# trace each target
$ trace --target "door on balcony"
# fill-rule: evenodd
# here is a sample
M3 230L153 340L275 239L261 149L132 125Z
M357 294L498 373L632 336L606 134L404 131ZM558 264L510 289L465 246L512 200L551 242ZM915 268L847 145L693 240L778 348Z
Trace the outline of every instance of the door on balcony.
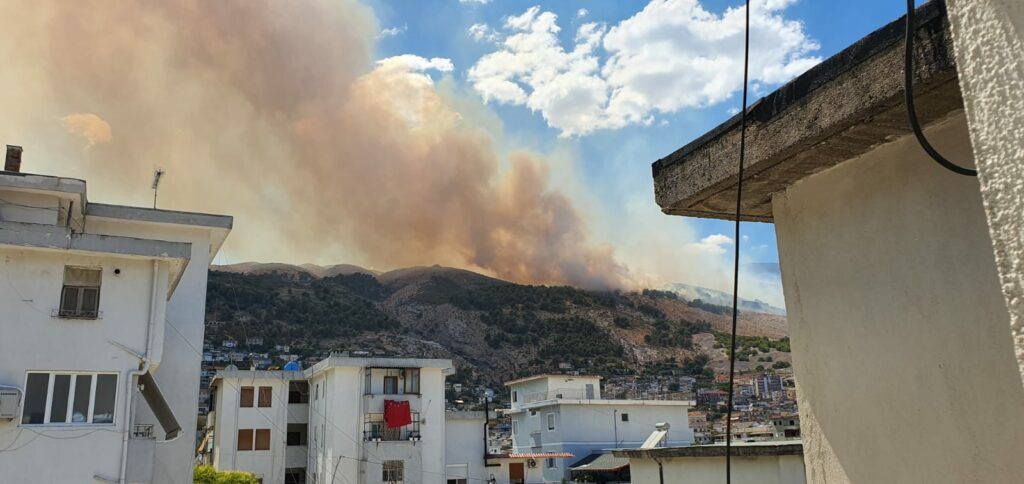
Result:
M592 384L586 384L585 389L586 399L589 400L593 400L595 397L594 385Z
M525 484L525 471L523 463L519 462L520 463L509 463L509 480L510 484Z

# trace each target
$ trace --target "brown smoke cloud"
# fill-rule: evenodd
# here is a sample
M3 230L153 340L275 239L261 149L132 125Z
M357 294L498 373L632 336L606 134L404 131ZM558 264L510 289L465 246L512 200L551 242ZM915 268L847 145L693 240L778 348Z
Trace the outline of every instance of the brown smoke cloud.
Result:
M440 91L428 76L405 62L371 62L377 26L370 10L348 0L288 2L266 0L146 2L20 2L0 0L0 17L7 19L0 35L5 74L0 77L0 140L26 145L26 170L87 178L93 199L145 205L152 168L160 166L169 173L160 195L161 207L229 213L236 216L236 228L228 243L232 258L298 262L353 262L383 268L435 263L476 269L519 282L574 284L587 287L621 287L630 276L608 247L590 242L584 216L566 195L550 187L546 158L523 150L503 157L495 147L495 133L478 120L487 115L476 101ZM90 147L83 151L82 134Z

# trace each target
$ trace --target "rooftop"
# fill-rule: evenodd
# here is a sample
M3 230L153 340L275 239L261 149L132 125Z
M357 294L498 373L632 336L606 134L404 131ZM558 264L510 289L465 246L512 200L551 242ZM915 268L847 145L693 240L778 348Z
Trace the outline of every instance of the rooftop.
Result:
M720 444L680 447L669 447L649 449L617 449L612 452L616 457L639 458L703 457L724 457L726 453L725 443ZM803 455L802 442L798 440L787 440L785 441L773 441L742 443L736 442L732 444L732 455L743 457L792 455Z
M741 219L753 221L773 221L771 196L803 178L869 151L875 146L911 133L903 102L903 79L898 73L903 71L904 18L900 18L872 33L756 102L748 110L746 152ZM714 218L734 218L740 131L740 114L667 156L654 162L652 168L657 203L666 214ZM944 2L932 1L919 7L916 14L915 73L914 86L918 117L925 126L963 109Z
M558 374L538 374L505 382L504 385L507 386L523 383L540 379L556 378L575 379L602 379L602 377L593 375L580 375Z
M308 377L330 368L343 367L368 368L431 368L444 370L448 374L454 373L454 366L451 359L439 359L388 357L353 357L332 355L313 366L305 370L305 375Z

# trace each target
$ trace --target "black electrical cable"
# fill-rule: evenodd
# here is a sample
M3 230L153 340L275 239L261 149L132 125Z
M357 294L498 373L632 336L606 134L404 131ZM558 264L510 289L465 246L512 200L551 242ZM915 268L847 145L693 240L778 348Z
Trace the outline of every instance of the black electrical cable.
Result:
M937 152L926 139L916 115L913 98L913 49L914 27L914 0L907 0L906 30L905 37L905 67L904 71L905 99L910 123L917 140L925 152L941 166L955 173L966 176L977 176L976 170L960 166L950 161Z
M734 272L733 291L729 370L726 424L726 483L731 484L732 424L733 400L735 369L738 310L738 286L741 233L741 207L745 150L748 85L750 29L750 0L746 0L745 21L744 66L742 97L739 160L735 215L734 260Z

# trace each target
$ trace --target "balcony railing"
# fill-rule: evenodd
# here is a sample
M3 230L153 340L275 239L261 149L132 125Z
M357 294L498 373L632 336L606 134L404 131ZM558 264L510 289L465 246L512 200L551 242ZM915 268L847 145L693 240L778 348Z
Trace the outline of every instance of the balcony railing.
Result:
M416 441L420 440L420 413L412 412L412 423L405 426L393 428L388 428L386 423L383 418L384 413L367 413L364 422L364 441Z
M566 388L526 394L523 399L523 403L533 403L542 401L560 399L583 400L591 400L599 398L595 390L590 390L575 388Z
M131 439L155 439L154 426L153 424L133 424L131 431Z

